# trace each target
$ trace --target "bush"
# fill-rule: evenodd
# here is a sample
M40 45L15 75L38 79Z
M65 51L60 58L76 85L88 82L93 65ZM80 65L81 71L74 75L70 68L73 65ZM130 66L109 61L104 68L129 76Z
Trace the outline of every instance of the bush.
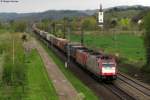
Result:
M12 78L11 80L12 72L12 65L11 61L13 60L11 60L9 55L8 54L6 55L5 56L3 67L5 68L3 68L3 72L2 76L3 74L2 79L4 84L11 85L12 83Z
M150 13L148 14L147 15L144 19L144 25L146 32L144 35L144 42L146 50L146 61L147 59L146 65L142 68L146 71L149 71L150 73Z
M27 35L25 34L22 35L22 40L25 41L27 41Z
M128 30L131 24L131 20L128 18L124 18L122 19L121 19L119 23L120 23L120 27L121 26L123 30Z
M90 18L85 18L82 23L82 26L84 30L96 30L97 24L96 20L94 20L96 19L92 17Z
M23 86L25 84L26 80L26 72L25 67L26 69L25 64L18 62L17 61L13 67L13 81L14 85L18 85Z
M14 31L17 32L25 32L27 27L27 23L23 21L16 21L18 22L14 22L10 25L12 25Z

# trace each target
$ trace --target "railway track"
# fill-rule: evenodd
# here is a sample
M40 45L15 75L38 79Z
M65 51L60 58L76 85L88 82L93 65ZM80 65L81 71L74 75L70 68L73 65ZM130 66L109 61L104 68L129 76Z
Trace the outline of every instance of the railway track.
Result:
M122 100L135 100L135 98L125 92L113 84L106 85L108 84L104 84L102 85L111 91Z
M149 86L134 79L130 78L130 77L120 73L119 74L118 78L123 81L131 85L135 88L140 91L144 94L148 96L150 96L150 86Z
M150 86L147 85L132 78L124 74L120 73L118 73L118 81L120 82L116 82L117 86L118 86L124 90L127 94L132 95L136 98L135 99L141 100L142 99L146 100L150 100ZM126 88L130 88L128 90L124 89Z
M78 71L76 73L75 69L81 71L81 68L77 67L77 64L73 61L71 61L69 69L75 73L78 77L80 79L88 86L99 96L103 95L101 94L103 93L99 93L102 91L101 88L104 88L112 92L113 94L117 96L117 100L135 100L139 98L135 97L134 96L136 95L132 95L130 94L119 86L115 84L109 84L97 83L97 81L94 81L89 78L90 79L88 80L88 78L89 76L83 74L85 73L81 72L82 74L80 75ZM144 86L142 90L140 90L140 89L142 86L141 85L141 84L138 83L136 86L133 85L134 82L134 84L136 83L132 80L119 73L119 75L118 79L123 82L129 85L131 84L131 86L135 87L137 87L135 88L139 91L142 91L143 89L143 92L141 93L147 94L145 95L149 96L149 90L147 91L146 89L145 91L144 88L149 89L149 87L148 86ZM55 54L56 52L56 54L61 60L66 61L66 56L60 51L54 47L47 44L45 40L41 39L42 41L48 45L48 47L52 49ZM139 86L141 86L141 87L139 89L138 85ZM90 80L91 81L92 81L92 82L90 82L88 81ZM92 84L90 83L94 84L96 85L91 85ZM107 95L103 94L104 95L106 96Z

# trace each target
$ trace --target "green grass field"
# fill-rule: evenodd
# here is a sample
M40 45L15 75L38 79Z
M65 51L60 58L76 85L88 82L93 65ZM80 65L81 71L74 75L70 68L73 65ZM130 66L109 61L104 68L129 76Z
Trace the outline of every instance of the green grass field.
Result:
M28 71L27 78L28 76L28 80L27 93L28 93L27 100L58 100L58 97L51 81L52 80L49 80L47 73L43 64L42 60L37 52L38 51L33 50L35 51L33 51L29 54L27 58L28 62L31 62L27 64L28 69L27 73Z
M0 63L3 62L4 62L1 67L0 70L1 70L0 75L1 73L2 78L0 78L0 100L58 100L58 97L51 81L48 77L42 61L39 55L35 50L30 53L26 54L22 45L21 34L22 33L10 33L4 30L1 34L0 32L0 59L1 57ZM13 61L12 58L13 50L12 41L13 37L15 41L14 46L15 50L14 55L15 53L15 60L13 65ZM4 57L1 56L4 55Z
M114 54L119 53L119 56L124 58L131 62L140 62L138 61L145 63L145 53L144 44L142 39L143 38L132 34L126 33L128 34L118 34L114 36L115 35L110 34L106 35L108 34L99 35L101 34L88 34L84 35L84 37L85 45L89 47L90 48L97 50L100 50L101 48L107 53ZM78 35L72 34L71 36L71 40L74 41L76 41L80 42L80 35Z
M77 91L85 96L85 100L98 100L98 97L85 85L69 70L66 69L63 62L49 49L43 44L43 46L47 51L54 61L59 67L69 81L70 81Z

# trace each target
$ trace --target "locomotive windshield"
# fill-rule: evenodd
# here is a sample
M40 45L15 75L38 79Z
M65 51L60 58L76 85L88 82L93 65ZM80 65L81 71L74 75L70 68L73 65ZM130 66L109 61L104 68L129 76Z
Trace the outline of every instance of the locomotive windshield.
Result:
M105 67L115 67L115 64L106 63L102 65Z

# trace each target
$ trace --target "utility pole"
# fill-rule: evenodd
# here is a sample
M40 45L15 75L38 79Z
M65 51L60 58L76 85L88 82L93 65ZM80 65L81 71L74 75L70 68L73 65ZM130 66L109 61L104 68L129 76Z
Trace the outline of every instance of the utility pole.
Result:
M13 39L13 44L12 42L13 50L13 59L12 57L13 61L13 66L15 63L15 52L14 41L14 37Z
M55 37L56 27L56 23L54 22L52 22L51 26L52 30L51 32ZM55 49L53 47L53 39L51 38L50 37L51 41L51 49Z
M80 25L81 37L81 44L84 45L84 30L82 24L82 18L80 18Z
M66 26L64 24L64 33L63 37L65 40L66 36Z
M84 31L82 27L81 28L81 41L82 47L84 44Z
M78 21L79 21L79 28L81 39L81 41L80 41L83 46L84 44L84 32L82 24L82 17L80 17Z
M55 34L56 26L55 22L52 23L53 33L52 31L53 35Z
M70 54L71 56L70 51L70 44L68 44L67 47L67 61L65 63L65 67L68 68L70 63ZM70 40L70 34L71 30L70 25L70 20L68 18L67 22L68 26L68 35L67 38L69 42Z
M64 27L63 25L64 30L64 34L63 38L66 38L66 22L67 18L66 17L63 19L64 23Z
M63 37L65 40L66 36L66 26L64 24L64 37Z

